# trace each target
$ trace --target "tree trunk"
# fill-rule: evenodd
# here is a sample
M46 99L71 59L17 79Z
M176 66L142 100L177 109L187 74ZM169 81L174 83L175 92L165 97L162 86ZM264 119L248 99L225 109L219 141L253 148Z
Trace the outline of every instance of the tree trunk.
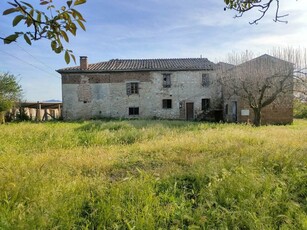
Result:
M254 111L254 117L253 124L257 127L259 127L261 124L261 108L256 108L252 110Z
M0 124L4 124L5 122L5 112L3 111L1 112L0 113Z

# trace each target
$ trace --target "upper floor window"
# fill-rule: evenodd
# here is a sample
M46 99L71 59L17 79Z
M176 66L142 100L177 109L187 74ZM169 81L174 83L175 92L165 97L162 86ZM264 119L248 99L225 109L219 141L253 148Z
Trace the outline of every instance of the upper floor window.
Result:
M162 108L164 109L168 109L172 108L172 100L170 99L163 99L162 102Z
M129 82L131 83L126 83L126 85L127 95L136 94L140 93L139 92L139 83L137 82Z
M206 74L202 74L202 86L207 87L211 84L210 83L209 75L207 72Z
M171 86L171 74L163 74L163 88L170 88Z

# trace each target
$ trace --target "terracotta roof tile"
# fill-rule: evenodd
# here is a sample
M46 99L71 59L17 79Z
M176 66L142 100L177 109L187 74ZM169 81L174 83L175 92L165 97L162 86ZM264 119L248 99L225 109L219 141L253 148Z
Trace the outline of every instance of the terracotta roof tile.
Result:
M56 71L60 73L79 72L100 72L133 71L152 71L157 70L155 71L188 70L213 70L215 67L215 63L211 62L206 58L178 58L174 59L113 59L105 62L101 62L93 64L89 64L87 70L81 70L80 66L64 68Z

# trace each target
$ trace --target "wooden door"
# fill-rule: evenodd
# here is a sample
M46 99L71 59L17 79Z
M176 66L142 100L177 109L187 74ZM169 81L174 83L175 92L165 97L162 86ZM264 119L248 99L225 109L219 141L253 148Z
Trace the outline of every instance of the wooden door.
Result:
M190 103L186 103L186 119L189 120L194 120L194 103L192 102L188 102Z

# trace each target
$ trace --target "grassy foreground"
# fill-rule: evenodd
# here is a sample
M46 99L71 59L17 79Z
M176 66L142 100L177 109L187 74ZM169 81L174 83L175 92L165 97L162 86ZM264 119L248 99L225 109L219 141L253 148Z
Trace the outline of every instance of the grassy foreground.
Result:
M307 121L297 120L292 126L270 126L255 128L243 125L195 123L191 122L132 120L134 121L96 121L69 123L45 123L41 124L27 123L0 125L0 229L296 229L307 229Z

